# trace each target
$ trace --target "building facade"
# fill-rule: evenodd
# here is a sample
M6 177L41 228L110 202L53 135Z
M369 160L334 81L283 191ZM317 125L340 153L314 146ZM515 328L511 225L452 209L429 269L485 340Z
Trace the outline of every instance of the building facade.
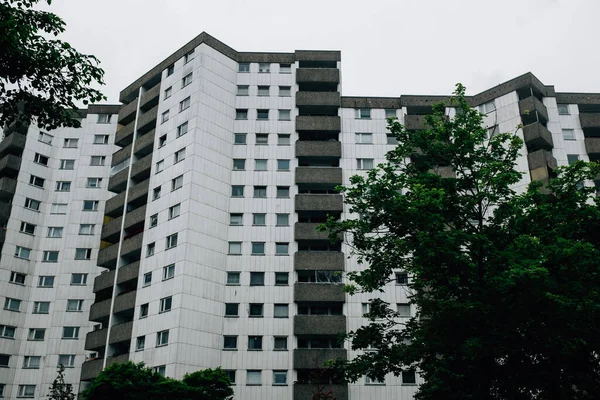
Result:
M111 176L101 192L93 248L88 284L82 311L89 311L90 324L81 323L79 344L85 340L86 359L75 360L83 387L108 364L130 360L141 362L174 379L202 368L221 366L235 383L235 399L310 399L316 390L332 391L337 399L412 399L421 378L413 370L377 383L366 378L354 384L345 384L319 370L328 359L355 356L337 337L339 333L356 329L366 322L368 295L347 296L343 291L343 273L361 268L342 240L335 244L314 228L329 215L353 219L334 188L383 161L396 140L386 134L387 117L396 117L409 129L424 129L424 117L445 96L403 96L392 98L341 97L341 54L337 51L296 51L292 53L240 53L203 32L121 92L118 116L113 115L104 176ZM472 105L485 113L490 132L515 131L526 141L517 168L525 174L517 189L522 191L531 180L549 180L557 166L578 160L597 160L600 155L600 94L557 93L529 73L468 98ZM2 285L12 288L9 271L20 243L19 234L21 205L15 200L10 214L2 261ZM406 291L407 276L399 270L381 297L406 317L414 315ZM4 397L13 398L31 379L19 364L9 364ZM7 348L1 351L21 363L29 348ZM20 170L17 190L33 190ZM28 245L40 253L51 246L41 243ZM25 334L26 321L10 323ZM2 182L3 197L12 188ZM77 234L69 245L79 247ZM92 172L78 171L84 179ZM6 309L1 316L14 314Z

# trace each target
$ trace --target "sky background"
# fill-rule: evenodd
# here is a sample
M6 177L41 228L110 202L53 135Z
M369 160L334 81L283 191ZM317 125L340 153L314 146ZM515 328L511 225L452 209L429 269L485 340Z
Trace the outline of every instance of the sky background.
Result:
M297 49L342 50L342 96L399 96L403 94L449 94L457 81L466 85L469 94L474 94L530 71L546 85L554 85L557 91L600 92L600 23L600 0L372 0L366 1L344 0L95 0L54 0L48 9L65 19L67 32L60 37L82 52L97 55L106 74L104 92L110 103L118 103L118 93L125 87L203 31L208 33L238 51L270 52L292 52Z

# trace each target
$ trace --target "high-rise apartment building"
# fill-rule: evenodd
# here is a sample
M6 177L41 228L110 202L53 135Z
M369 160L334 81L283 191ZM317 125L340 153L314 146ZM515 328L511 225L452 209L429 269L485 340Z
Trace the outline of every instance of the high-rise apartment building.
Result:
M39 150L38 130L32 128L17 150L9 134L0 146L1 201L14 197L10 214L0 210L8 228L0 262L0 281L6 301L0 319L15 336L0 340L0 362L9 356L8 369L0 369L5 398L39 396L53 378L59 354L77 354L69 382L90 381L108 364L129 360L140 361L175 379L201 368L221 366L235 383L235 399L309 399L320 382L339 399L411 399L421 378L413 370L377 383L366 379L347 385L326 374L314 374L328 359L355 355L336 339L338 334L364 325L369 295L347 296L343 291L343 273L361 268L344 243L332 243L314 228L328 216L351 217L335 187L380 163L396 141L386 134L387 117L396 117L410 129L424 129L424 115L445 96L404 96L388 98L341 97L341 54L337 51L296 51L292 53L239 53L204 32L120 92L120 110L89 108L83 129L54 131L52 155ZM600 158L600 94L557 93L528 73L469 98L485 114L490 133L517 130L526 143L517 168L525 174L519 188L523 188L532 180L547 180L558 165ZM406 293L407 276L399 270L381 297L405 316L415 315ZM60 251L62 289L36 287L48 270L45 251ZM30 354L44 357L44 378L22 368ZM35 314L34 302L51 301L58 314L45 321ZM53 341L29 343L30 328L46 327ZM69 275L88 272L87 289L70 286ZM73 321L65 301L83 298L82 312ZM63 159L75 159L78 180L59 169ZM54 193L54 185L69 180L82 192ZM61 145L73 137L90 144L71 153ZM79 341L64 341L64 327L80 326ZM63 218L52 215L53 202L70 206ZM94 215L79 211L87 199L98 201ZM46 239L54 227L64 227L63 241ZM80 248L92 249L90 261L74 260ZM36 165L38 152L55 163L45 169ZM83 187L93 177L103 178L101 190ZM110 135L102 153L94 143L100 134ZM29 198L42 202L38 215L27 209ZM29 175L53 181L41 191ZM11 282L13 271L27 275L21 287ZM94 236L80 237L84 225L95 225ZM22 153L21 170L5 159ZM31 249L31 261L19 259L21 248ZM23 232L22 222L37 225L33 234ZM13 300L21 300L20 313L11 312ZM105 167L88 166L103 155ZM107 114L112 125L97 124Z

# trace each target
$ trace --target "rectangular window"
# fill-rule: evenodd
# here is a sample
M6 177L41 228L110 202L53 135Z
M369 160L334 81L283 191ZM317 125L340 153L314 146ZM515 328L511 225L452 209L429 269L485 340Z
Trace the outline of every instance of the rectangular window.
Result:
M579 161L579 155L575 154L567 154L567 159L568 165L572 165L578 161Z
M266 198L267 196L267 187L265 186L254 186L254 198Z
M149 304L147 303L140 305L140 315L139 317L140 319L145 318L148 316Z
M385 118L396 118L396 110L394 109L385 109Z
M174 72L174 64L171 64L171 65L167 67L167 76L169 76L173 74Z
M163 267L163 281L166 280L170 279L174 277L175 269L175 264L170 264L170 265Z
M230 317L237 317L239 314L239 304L237 303L226 303L225 306L225 316Z
M277 162L277 170L280 171L289 171L290 169L290 160L288 159L278 159Z
M279 226L289 226L289 214L282 214L278 213L277 215L276 213L276 225Z
M26 222L21 222L20 231L21 232L27 234L34 235L35 233L35 231L36 225L31 224Z
M240 285L240 272L227 272L227 285Z
M410 317L411 315L411 308L409 303L398 303L397 306L397 312L400 317Z
M176 205L170 207L168 212L169 218L170 219L172 219L178 217L180 214L180 210L181 206L180 204L176 204Z
M99 206L99 201L93 200L84 200L83 203L83 211L97 211ZM66 213L66 203L65 206L65 212L63 213Z
M223 337L224 341L223 348L227 350L233 350L237 349L237 336L230 336L226 335Z
M387 134L386 136L387 140L387 144L390 145L394 145L398 144L397 137L391 134Z
M46 156L42 155L38 153L35 153L34 160L34 162L42 165L47 166L48 164L49 158Z
M174 191L182 187L183 183L183 175L181 175L173 179L172 180L172 191Z
M276 143L280 146L289 146L291 143L291 135L289 134L278 134L278 143Z
M282 97L290 97L291 95L291 87L289 86L279 86L279 96Z
M371 109L355 109L355 118L358 119L370 119L371 117Z
M262 318L264 314L263 312L264 306L262 303L251 303L249 309L249 316L252 317L260 317Z
M273 372L273 385L287 385L287 371L275 370Z
M70 191L71 183L70 181L58 181L56 184L56 191L61 192L68 192Z
M256 159L255 162L255 170L258 171L266 171L267 169L267 159Z
M558 110L559 115L569 115L570 113L568 104L557 104Z
M58 366L62 365L66 368L73 368L75 365L75 355L70 355L60 354L59 357L58 362Z
M242 226L243 224L243 214L241 213L231 213L230 216L230 225L235 226Z
M56 262L58 261L59 251L43 251L43 256L42 261L45 262Z
M169 110L165 111L161 114L161 123L165 123L169 118Z
M21 300L7 297L5 300L4 305L4 309L10 311L16 311L16 312L20 311Z
M157 340L156 347L168 345L169 339L169 330L165 330L157 333Z
M279 198L289 198L290 196L290 190L288 186L277 186L277 190L276 197Z
M289 253L289 243L281 242L277 242L275 248L276 246L276 255L288 255Z
M68 327L63 327L63 331L62 336L63 339L78 339L79 337L79 329L81 328L77 327L67 326Z
M20 258L22 258L28 260L30 259L31 249L20 246L16 246L15 253L15 257Z
M52 238L61 238L63 234L63 227L48 227L48 230L47 237Z
M247 85L238 85L237 88L237 96L248 96L249 94L249 86Z
M91 248L76 248L75 255L75 260L91 260L92 250Z
M270 64L268 63L259 63L259 73L269 73L270 71Z
M250 72L250 63L239 63L238 66L238 72L246 73Z
M111 122L111 119L112 115L110 114L98 114L97 124L98 123L103 123L107 124Z
M3 325L0 325L0 337L5 338L14 339L15 335L16 327Z
M87 188L101 188L102 184L102 178L88 178L87 181Z
M408 285L408 274L403 272L396 272L395 275L395 281L397 285Z
M152 242L147 245L146 257L150 257L154 255L155 253L156 246L155 242Z
M38 187L43 188L45 180L43 178L35 176L36 175L30 175L30 177L29 184Z
M372 144L373 142L373 137L372 133L356 133L355 136L355 143L360 144Z
M192 82L193 73L190 73L188 74L182 78L182 88L187 86L188 85Z
M159 148L163 147L166 143L167 139L167 134L160 136L159 139L158 146Z
M136 351L139 351L144 349L145 347L145 336L138 336L136 340Z
M361 158L357 159L357 169L361 170L365 170L372 169L373 167L373 159L372 159Z
M258 88L258 96L269 96L270 94L270 87L268 86L263 86L259 85Z
M69 312L81 312L83 308L83 300L77 299L69 299L68 298L66 311Z
M262 336L248 336L248 350L262 350Z
M365 376L365 385L385 385L385 379L381 380L379 380L375 378L371 378L367 376Z
M269 110L267 109L258 109L257 112L257 120L268 120L269 118Z
M92 235L94 234L95 226L94 224L80 224L79 229L79 235Z
M55 277L53 276L39 276L38 281L38 287L41 288L52 288L54 283Z
M575 140L574 130L572 129L562 129L562 135L564 140Z
M88 274L86 273L73 273L71 277L71 285L76 286L86 285L87 283L87 278Z
M488 114L496 110L494 100L487 102L478 106L480 112L484 114Z
M288 318L289 316L289 305L287 304L274 304L274 317L277 318Z
M287 350L287 337L276 337L278 336L274 337L274 350L282 351L283 350Z
M53 137L54 136L47 134L49 133L41 132L40 131L38 138L38 140L46 144L47 144L51 145Z
M77 148L78 146L78 140L80 139L72 138L66 138L65 140L64 138L64 143L63 147L66 148Z
M232 197L238 197L243 198L244 196L244 186L240 185L233 185L232 188Z
M18 392L17 397L28 398L34 398L35 396L36 385L19 385L18 388Z
M75 160L69 159L61 159L60 162L59 169L64 170L74 170L74 168Z
M263 272L250 272L250 286L264 286L265 278L265 273Z
M416 384L416 376L415 371L409 370L405 371L402 371L402 384L409 384L411 385Z
M91 156L90 166L104 166L106 161L106 157L104 156Z
M24 207L31 210L38 211L39 211L40 205L41 204L40 201L29 198L26 198L25 201Z
M178 238L178 234L176 233L168 236L167 235L166 242L166 248L167 250L173 248L177 246Z
M152 199L155 200L159 199L161 195L161 186L154 188L153 191L152 195Z
M43 341L45 338L45 331L47 331L43 328L30 328L28 334L28 340L31 341Z
M185 158L185 148L183 148L174 153L174 164L175 164L184 160Z
M239 120L247 120L248 118L248 110L246 109L236 109L236 119Z
M164 99L169 99L167 98L171 97L172 93L172 87L169 87L164 90Z
M164 365L159 365L161 366L156 366L152 368L152 371L157 374L163 376L167 375L166 374L166 366Z
M177 131L177 137L179 137L185 135L188 131L188 123L187 121L182 124L178 126Z
M282 109L278 110L278 119L281 121L287 121L291 120L291 110L285 110Z
M245 164L246 160L244 159L233 159L233 170L245 170Z
M234 133L234 144L239 145L245 145L247 142L247 134L243 133Z
M172 296L168 296L170 297L167 297L160 299L159 308L159 313L162 313L170 311L172 308Z
M266 225L266 214L264 213L253 213L253 225L263 226Z
M93 144L102 144L102 145L110 143L109 142L109 135L94 135L94 139Z
M248 370L247 373L246 385L254 385L258 386L262 384L261 377L261 372L263 371L257 370Z
M193 60L194 58L194 50L192 50L185 55L184 56L184 64L186 64Z
M229 245L228 254L233 255L240 255L242 254L241 249L242 251L242 242L229 242Z
M8 367L10 363L10 358L11 356L7 354L0 354L0 367Z
M188 97L186 98L180 102L179 107L179 111L181 112L189 108L191 104L191 97Z
M19 284L19 285L23 285L25 284L26 274L24 274L16 272L12 271L14 272L11 272L10 283Z
M291 64L280 64L280 73L284 74L288 74L291 73Z
M256 134L256 145L268 145L268 134Z
M289 284L289 273L287 272L275 272L275 285L278 286L285 286Z

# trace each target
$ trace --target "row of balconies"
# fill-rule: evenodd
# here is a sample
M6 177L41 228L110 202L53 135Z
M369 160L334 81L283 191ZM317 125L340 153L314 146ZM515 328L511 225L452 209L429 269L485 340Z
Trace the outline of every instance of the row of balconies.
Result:
M119 240L121 231L121 226L123 222L123 216L120 216L104 224L102 228L101 239L102 240L114 243ZM126 230L140 226L145 222L146 205L143 206L126 213L123 229Z
M131 164L131 179L138 181L142 181L150 177L152 162L152 154L149 154ZM108 190L115 193L120 193L126 189L128 176L129 176L129 166L114 175L109 179Z
M100 249L98 255L98 265L102 267L112 269L116 268L119 242ZM122 241L121 252L121 257L134 255L137 253L141 254L141 250L143 237L143 234L138 233L131 237L126 238Z
M110 298L102 301L93 303L90 309L89 321L103 322L107 320L110 314L110 310L112 298ZM113 314L135 309L136 290L126 293L117 295L114 299Z
M149 179L148 179L134 186L129 188L128 192L124 191L113 197L106 202L105 209L105 215L115 218L123 214L124 203L127 195L127 203L138 202L145 204L144 199L148 196L149 183Z
M3 139L0 143L0 154L10 154L19 155L23 152L25 145L26 139L26 135L14 132Z
M96 277L93 289L94 293L113 287L114 281L115 273L117 273L117 285L125 282L132 281L138 278L139 268L140 261L136 261L136 262L123 266L115 270L109 270Z
M110 333L109 344L117 343L131 340L131 336L133 325L133 321L129 321L129 322L113 325ZM105 347L107 338L108 328L104 328L90 332L87 334L85 342L85 349L93 351L101 349Z
M9 199L13 197L15 193L17 182L15 179L11 178L5 176L0 178L0 199Z
M94 379L102 370L103 362L103 358L98 358L91 360L85 361L82 366L82 370L80 378L83 381L89 381ZM128 353L107 359L107 366L108 366L114 363L126 363L129 359L129 354Z
M6 176L16 178L20 169L21 161L21 157L12 154L8 154L1 158L0 159L0 176Z

